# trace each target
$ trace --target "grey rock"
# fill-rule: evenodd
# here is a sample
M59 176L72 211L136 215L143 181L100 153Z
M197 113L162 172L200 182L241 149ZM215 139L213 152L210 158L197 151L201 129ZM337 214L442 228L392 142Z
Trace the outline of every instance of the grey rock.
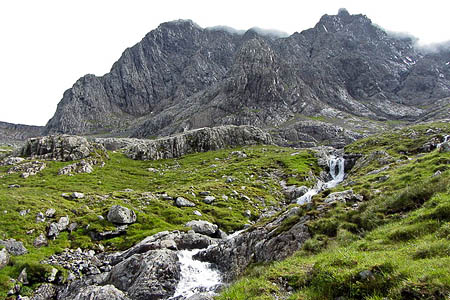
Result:
M43 213L42 212L38 212L36 216L36 222L38 223L43 222L45 221L45 217Z
M136 222L136 215L134 211L125 207L118 205L116 205L111 207L108 213L107 217L108 221L109 221L116 224L131 224L135 222Z
M218 230L218 226L209 222L201 220L197 220L195 221L191 221L187 223L186 224L187 227L191 227L194 232L202 234L209 236L214 236Z
M56 276L58 273L58 269L57 269L53 267L52 268L50 274L48 276L47 281L50 282L50 283L55 281L56 280Z
M363 197L361 195L357 194L354 193L353 190L347 190L345 191L332 193L327 196L324 200L324 202L329 204L339 202L347 203L346 202L362 201Z
M9 239L7 240L0 240L0 245L4 246L10 255L19 256L27 253L28 252L21 241L17 241L14 239Z
M10 257L8 251L7 252L6 248L4 248L0 250L0 269L4 268L9 263Z
M24 146L20 149L20 155L26 157L32 157L46 159L53 159L65 161L79 160L88 157L94 151L96 147L103 147L98 145L94 146L89 143L86 138L77 136L61 135L53 135L36 138L31 138L26 141Z
M439 152L443 153L450 152L450 142L444 142L446 143L442 143L439 148Z
M177 284L180 277L180 267L178 263L178 258L175 252L168 250L151 250L143 254L135 254L124 261L118 264L113 267L108 278L108 282L112 284L117 288L125 292L133 299L166 299L174 293Z
M70 198L73 199L82 199L86 196L82 193L78 192L72 192L74 193L70 194Z
M26 268L23 268L17 279L17 281L25 285L29 284L28 277L27 273Z
M27 138L34 137L42 135L44 128L43 126L32 126L19 124L15 124L3 122L0 122L0 142L7 144L13 145L19 145L23 143Z
M53 208L48 208L50 209L47 209L45 213L45 217L49 218L53 218L56 212L57 211Z
M57 225L57 227L59 231L63 231L66 230L70 222L69 217L67 216L63 217L61 217L58 222Z
M23 163L12 167L8 170L8 174L17 173L22 173L21 176L22 178L26 178L32 175L34 176L35 175L45 169L46 165L44 162L36 161L31 161L29 162Z
M243 215L248 218L250 218L252 214L250 210L245 210L247 211L244 211Z
M33 243L33 246L37 248L44 246L47 246L48 242L45 235L41 233L38 237L36 237Z
M213 196L206 196L203 200L204 203L209 204L211 204L217 199Z
M214 298L214 297L206 293L203 293L199 294L193 295L186 299L189 300L213 300Z
M112 285L108 284L108 285L101 286L95 285L91 285L84 287L79 290L75 290L75 292L69 295L65 295L64 299L71 300L93 300L91 299L100 300L132 300L126 294L118 289Z
M196 205L192 202L182 197L177 197L175 203L177 207L195 207Z
M305 186L298 187L296 186L288 186L283 189L283 193L285 196L287 200L292 201L296 200L299 197L303 196L309 189Z
M196 209L193 213L198 216L202 216L201 212L197 210Z
M45 283L41 285L32 293L31 300L48 300L55 299L57 294L57 289L53 284Z
M11 156L4 159L1 163L1 165L15 165L20 163L24 161L24 158Z
M282 224L284 220L293 218L301 212L300 208L295 207L283 213L266 224L227 238L221 241L216 245L211 246L195 255L194 258L210 262L215 263L224 274L227 280L235 278L243 272L249 264L253 263L274 261L283 259L297 251L310 236L307 224L310 219L308 215L298 217L298 221L281 233L277 232L277 228Z
M229 125L210 128L202 128L185 132L171 136L153 140L140 140L128 147L125 152L131 159L148 160L153 160L179 157L187 154L206 151L223 149L229 147L258 144L273 144L271 135L258 128L250 126L235 126Z

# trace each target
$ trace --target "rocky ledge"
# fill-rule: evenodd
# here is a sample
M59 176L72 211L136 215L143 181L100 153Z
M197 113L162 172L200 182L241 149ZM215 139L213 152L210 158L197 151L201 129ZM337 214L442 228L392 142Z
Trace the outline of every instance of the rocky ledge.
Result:
M273 144L272 136L268 133L256 127L244 125L240 126L229 125L210 128L202 128L185 132L175 135L154 140L139 139L103 138L98 138L93 141L102 144L109 149L116 149L124 147L126 155L133 159L144 160L155 160L179 157L188 154L239 146L261 144Z

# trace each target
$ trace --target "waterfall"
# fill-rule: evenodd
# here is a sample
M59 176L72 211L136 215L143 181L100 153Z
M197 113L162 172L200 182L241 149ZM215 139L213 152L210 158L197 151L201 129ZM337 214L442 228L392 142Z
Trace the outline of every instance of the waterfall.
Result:
M442 144L443 144L449 141L450 137L450 135L446 135L444 138L444 141L442 143L438 143L436 146L437 149L441 148Z
M345 172L345 161L343 157L336 158L335 156L331 156L328 161L330 175L332 179L329 181L324 183L319 180L314 187L310 189L302 196L298 198L296 202L301 205L311 202L312 197L317 194L321 191L325 189L332 188L344 180Z
M193 250L182 250L178 251L178 255L181 271L181 277L174 294L175 295L168 299L179 300L185 299L197 293L208 292L213 294L216 289L222 282L222 276L218 270L211 268L211 264L207 262L203 262L198 260L194 260L193 256L203 249L195 249Z

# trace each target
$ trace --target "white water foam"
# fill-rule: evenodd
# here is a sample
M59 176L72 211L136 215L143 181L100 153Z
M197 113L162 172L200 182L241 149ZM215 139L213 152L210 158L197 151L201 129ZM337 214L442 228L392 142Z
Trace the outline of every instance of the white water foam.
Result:
M446 135L444 138L444 141L441 143L437 144L437 149L441 148L442 144L443 144L449 141L450 139L450 135Z
M181 277L173 297L168 299L185 299L195 294L202 292L206 292L213 295L216 287L222 283L222 276L218 270L211 268L211 264L207 262L203 262L198 260L194 260L193 256L203 249L196 249L192 250L181 250L177 253L181 266Z
M310 189L302 196L297 199L296 203L302 205L311 202L312 197L317 194L321 191L325 189L332 188L344 180L345 172L344 163L345 165L345 160L342 158L336 158L335 156L331 156L328 161L330 171L330 175L332 179L329 181L324 183L319 180L314 187ZM336 171L337 168L337 173Z

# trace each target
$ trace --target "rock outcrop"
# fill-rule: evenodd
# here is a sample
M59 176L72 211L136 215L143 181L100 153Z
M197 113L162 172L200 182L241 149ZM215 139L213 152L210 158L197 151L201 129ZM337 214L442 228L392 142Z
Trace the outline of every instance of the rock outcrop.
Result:
M15 144L19 145L23 143L23 141L31 137L41 136L45 128L42 126L33 126L0 122L0 144Z
M144 160L153 160L179 157L187 154L234 147L239 146L261 144L273 144L271 135L258 128L251 126L230 126L222 126L211 128L202 128L171 136L164 138L153 140L141 140L127 148L125 152L130 158Z
M77 160L89 157L91 153L95 151L96 147L100 147L104 151L103 147L99 145L94 145L88 142L86 138L77 136L61 135L53 135L49 136L33 138L28 139L25 144L20 150L20 155L26 157L30 157L44 159L52 159L64 161L68 161Z
M111 207L109 211L108 210L107 220L111 222L117 224L131 224L135 222L137 218L135 212L132 210L128 208L118 205L114 205L116 206Z
M249 264L253 263L274 261L283 259L294 253L310 236L306 223L311 218L308 216L298 216L300 208L294 207L264 226L253 228L236 236L220 241L218 245L211 246L207 249L200 252L195 256L198 259L210 262L216 264L224 273L226 278L230 280L235 278L242 273ZM292 221L295 217L297 222L291 222L290 226L283 228L282 224L287 220Z

